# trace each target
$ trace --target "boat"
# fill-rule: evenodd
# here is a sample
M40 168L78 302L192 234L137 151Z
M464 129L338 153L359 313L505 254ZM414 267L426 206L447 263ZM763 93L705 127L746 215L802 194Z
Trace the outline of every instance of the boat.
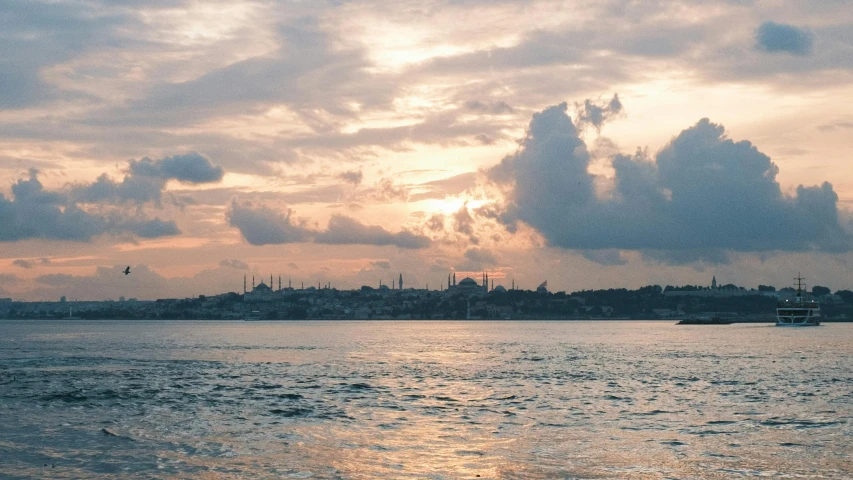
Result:
M724 319L716 316L711 318L690 318L679 321L676 325L728 325L733 323L733 321L729 319Z
M805 284L802 283L803 278L798 275L795 279L797 282L797 287L796 294L793 300L788 299L778 302L776 312L776 326L784 327L799 326L820 326L820 308L819 303L810 297L805 289Z

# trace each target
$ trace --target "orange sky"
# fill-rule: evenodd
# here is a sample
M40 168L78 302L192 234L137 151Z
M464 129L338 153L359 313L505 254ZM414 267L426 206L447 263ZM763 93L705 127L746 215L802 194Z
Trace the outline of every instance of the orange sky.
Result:
M60 2L11 3L0 30L5 77L0 82L0 296L18 299L176 297L240 290L244 274L353 288L405 276L407 286L438 288L452 271L488 271L495 282L533 288L546 279L552 291L665 284L709 284L712 274L722 283L788 285L797 272L833 289L851 288L853 180L848 170L853 119L847 100L853 96L853 10L843 2L801 3L762 1L632 3L623 1L475 2L136 2L132 4ZM699 137L703 117L726 130L722 136L676 147L675 138ZM133 283L114 282L113 273L128 264L141 273ZM682 198L710 207L697 218L677 207ZM727 198L738 198L736 210L717 214ZM635 216L662 226L646 232ZM674 152L669 168L657 153ZM541 118L544 133L533 132L533 119ZM651 190L642 196L622 184Z

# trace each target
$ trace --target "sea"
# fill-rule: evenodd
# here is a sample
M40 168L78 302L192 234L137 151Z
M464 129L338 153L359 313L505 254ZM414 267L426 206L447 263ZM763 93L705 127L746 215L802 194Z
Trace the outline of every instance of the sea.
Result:
M0 321L0 478L147 478L226 479L246 478L605 479L853 478L853 324L832 323L810 328L777 328L769 324L738 324L718 326L677 326L672 321L374 321L237 322L205 321L5 321Z

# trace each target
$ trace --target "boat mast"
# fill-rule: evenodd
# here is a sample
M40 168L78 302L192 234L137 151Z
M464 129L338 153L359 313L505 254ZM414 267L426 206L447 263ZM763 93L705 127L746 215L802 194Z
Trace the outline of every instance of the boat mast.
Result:
M797 294L798 299L802 299L802 290L804 285L802 282L803 278L799 272L798 271L798 276L794 278L797 282Z

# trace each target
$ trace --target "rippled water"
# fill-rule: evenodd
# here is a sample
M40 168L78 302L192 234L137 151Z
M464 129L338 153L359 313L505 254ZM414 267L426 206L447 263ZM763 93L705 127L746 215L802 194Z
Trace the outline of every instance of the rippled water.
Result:
M248 478L727 478L765 476L784 478L853 478L853 324L830 324L816 328L782 329L767 325L678 326L665 322L15 322L0 322L0 478Z

